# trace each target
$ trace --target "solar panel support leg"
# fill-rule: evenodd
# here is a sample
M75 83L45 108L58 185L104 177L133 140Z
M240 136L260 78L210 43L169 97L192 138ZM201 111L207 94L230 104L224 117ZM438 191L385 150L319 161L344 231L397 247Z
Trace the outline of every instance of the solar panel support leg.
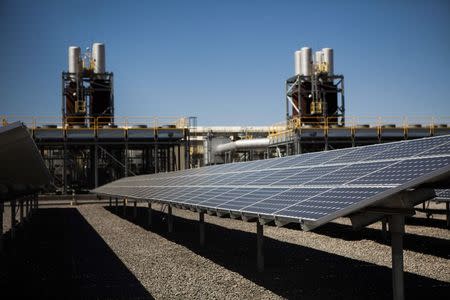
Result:
M2 202L0 202L0 253L3 249L3 221L4 203Z
M94 149L94 185L96 189L98 186L98 146L99 145L95 144Z
M20 199L19 202L19 218L21 225L23 225L24 213L23 199Z
M167 217L168 225L168 232L171 233L173 232L173 223L172 208L169 204L168 207Z
M382 238L385 242L387 239L387 222L386 218L383 218L381 222L382 224Z
M257 266L258 272L263 272L264 270L264 257L263 246L264 238L263 229L263 225L258 221L256 222L257 230Z
M133 217L135 221L137 218L137 201L134 201L134 202Z
M10 201L11 215L11 239L14 239L15 237L15 231L16 207L16 201L15 199Z
M446 204L446 219L447 227L450 228L450 202L447 201Z
M125 146L125 156L124 154L125 158L124 166L125 176L123 177L128 177L128 158L129 160L128 155L128 143L126 143Z
M389 217L389 228L391 235L392 261L392 268L393 290L393 300L404 300L404 288L403 255L403 246L404 224L405 220L403 215L393 215Z
M30 200L29 201L29 214L28 212L29 217L27 218L31 218L33 211L33 204L34 196L31 196Z
M31 199L27 198L25 204L25 209L26 219L30 218L29 217L29 200Z
M199 226L200 242L200 246L203 247L205 246L205 227L204 216L204 212L199 212Z
M126 218L127 201L127 200L125 197L123 200L123 217Z
M119 210L118 205L118 198L115 198L115 211L117 215L118 213L118 208Z
M109 197L109 207L112 207L112 199L113 198Z
M148 216L147 223L149 229L152 225L152 206L151 202L148 202Z

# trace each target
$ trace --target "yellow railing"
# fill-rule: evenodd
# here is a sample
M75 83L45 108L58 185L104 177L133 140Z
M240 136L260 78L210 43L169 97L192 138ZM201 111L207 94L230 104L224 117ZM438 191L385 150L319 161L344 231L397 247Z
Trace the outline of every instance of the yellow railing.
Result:
M435 116L429 117L414 116L410 117L403 116L383 117L375 117L369 116L365 117L357 116L345 117L345 125L341 125L341 121L334 117L297 117L284 122L274 124L270 127L269 136L274 137L287 134L297 130L303 131L312 130L322 130L326 134L332 130L347 130L353 133L358 130L367 129L375 130L379 133L386 131L395 130L397 131L402 130L406 135L411 128L416 130L420 128L428 130L432 133L438 128L450 127L450 116L438 117Z
M128 129L129 128L153 128L158 129L168 127L166 128L184 129L188 127L188 119L184 117L124 117L120 116L110 117L90 117L76 116L63 118L51 116L50 117L44 116L40 117L26 116L9 116L0 115L0 120L2 126L18 121L23 122L29 129L43 129L51 127L50 125L56 125L56 128L63 129L98 129L115 127Z

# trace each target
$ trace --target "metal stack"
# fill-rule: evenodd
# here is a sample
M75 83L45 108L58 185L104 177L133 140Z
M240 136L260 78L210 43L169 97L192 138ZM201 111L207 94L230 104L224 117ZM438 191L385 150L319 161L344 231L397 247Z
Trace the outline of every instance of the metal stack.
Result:
M288 79L286 83L287 116L288 120L294 118L300 118L302 125L323 125L325 118L335 125L344 125L344 102L343 75L334 74L334 62L333 58L334 54L333 49L329 48L324 48L320 51L316 51L313 60L312 49L308 47L304 47L295 52L295 76Z
M95 127L93 119L99 117L100 126L113 124L114 110L113 73L106 71L106 64L105 45L102 43L94 43L92 47L92 51L88 48L83 55L79 46L69 46L68 53L68 72L63 72L62 77L62 115L66 126L73 127Z

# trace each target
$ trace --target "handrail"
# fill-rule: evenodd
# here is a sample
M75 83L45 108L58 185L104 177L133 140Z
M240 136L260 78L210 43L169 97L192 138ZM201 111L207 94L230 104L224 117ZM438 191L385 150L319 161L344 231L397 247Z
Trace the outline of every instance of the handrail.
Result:
M351 130L352 134L354 132L368 127L380 133L392 130L402 130L406 136L411 129L423 128L430 131L430 134L434 132L436 128L442 127L444 125L450 127L450 116L429 116L425 117L417 116L397 116L391 117L387 116L383 117L377 116L368 116L366 117L356 116L345 117L346 124L344 125L339 124L337 117L295 117L283 123L277 123L270 127L269 136L274 137L298 130L324 130L325 135L331 130Z
M128 129L135 125L144 125L150 128L154 128L156 129L166 127L166 126L172 129L185 129L189 127L188 117L151 117L107 116L92 117L80 116L59 117L53 116L40 116L42 117L29 116L1 115L0 124L3 126L16 121L20 121L26 125L29 129L40 129L44 126L49 125L55 125L60 129L70 128L71 129L100 129L107 125L117 125L118 127ZM80 128L72 128L75 126Z

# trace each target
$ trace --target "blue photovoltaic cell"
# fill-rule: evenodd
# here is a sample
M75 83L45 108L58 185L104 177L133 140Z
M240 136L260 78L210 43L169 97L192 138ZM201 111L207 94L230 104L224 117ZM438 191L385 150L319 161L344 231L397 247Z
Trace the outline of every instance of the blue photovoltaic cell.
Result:
M218 206L234 199L242 196L258 189L259 188L234 188L226 192L201 203L202 206L209 207L218 207Z
M220 174L214 175L216 174L212 174L210 175L206 175L205 178L202 179L202 181L201 185L206 186L211 185L215 185L219 182L224 179L224 174Z
M124 178L98 188L94 192L122 197L155 200L168 203L177 203L204 209L218 210L277 218L287 218L291 220L306 220L318 226L336 217L345 215L390 195L399 191L427 181L438 175L450 173L450 135L431 138L390 143L315 153L265 160L214 166L183 171ZM437 197L443 199L445 194L437 191Z
M308 162L311 164L319 165L319 164L323 165L324 164L330 164L331 161L339 160L340 157L354 153L358 149L356 148L344 148L346 149L341 149L333 151L323 151L321 155L317 157L310 161Z
M260 178L259 178L249 184L253 185L262 185L260 186L270 185L274 184L274 183L291 176L298 174L298 173L306 171L309 168L291 168L293 169L288 169L274 170L270 172L270 175Z
M223 174L223 179L217 182L216 185L229 185L230 183L231 182L237 179L237 178L241 178L247 175L247 173L226 173L228 174Z
M373 173L369 174L351 182L353 184L389 185L405 183L424 174L429 173L449 165L450 163L450 157L438 157L434 158L414 159L397 162L390 166Z
M205 191L209 190L208 188L192 187L187 187L182 189L184 189L184 192L176 195L171 196L171 199L174 201L181 202L185 201L191 197L192 197Z
M313 156L307 159L303 158L300 154L297 159L292 161L290 167L300 167L318 165L322 164L329 160L333 159L340 155L341 155L345 154L338 151L325 151L323 152L319 152L318 155L311 155Z
M282 193L275 195L271 197L255 203L241 210L244 212L262 214L270 215L294 205L299 202L318 194L329 190L329 188L293 188L289 189L285 189Z
M340 163L351 163L358 162L364 160L368 160L375 155L379 154L383 152L396 146L391 143L386 143L384 144L380 144L365 146L356 147L354 151L338 157L334 159L327 162L327 164Z
M254 180L256 175L261 171L256 171L252 172L240 173L241 175L234 178L230 181L225 184L226 185L231 185L238 186L245 185Z
M273 162L275 163L271 165L271 169L282 169L287 167L291 167L292 162L297 159L301 155L292 155L290 156L289 156L278 158ZM306 159L307 154L303 154L303 155L305 158Z
M241 164L237 163L235 167L231 170L228 171L230 172L243 172L247 171L251 168L256 165L264 164L267 161L263 160L257 160L259 161L245 162ZM264 168L258 167L257 170L261 170Z
M308 185L319 185L323 184L334 185L343 184L360 177L381 169L391 164L391 162L377 162L375 163L369 163L349 165L340 168L330 173L318 178L311 181L306 184Z
M204 188L206 189L202 189L202 193L198 192L190 197L185 199L186 200L180 199L183 203L190 204L198 204L204 201L206 201L219 195L229 191L232 189L230 188L212 188L214 189Z
M428 151L432 148L446 142L447 137L439 137L441 138L424 139L420 139L396 143L394 144L398 144L391 149L390 149L366 159L367 160L397 159L398 158L410 157L418 155L423 152Z
M316 220L334 212L348 207L352 205L377 194L386 190L388 188L366 188L362 189L342 188L336 188L316 195L305 200L301 201L294 205L277 212L278 215L296 218L301 218L313 220Z
M241 196L222 204L217 206L218 209L234 210L238 211L254 203L262 200L282 192L283 189L271 188L264 188L262 189L258 189L250 193Z
M450 142L447 142L446 144L438 146L439 147L432 148L421 153L419 156L427 156L438 155L442 155L449 154L450 152Z
M318 177L322 176L326 174L335 171L343 166L322 166L320 167L315 167L307 169L299 169L299 173L292 175L291 176L278 181L272 184L271 186L275 186L296 185L301 185L313 180Z
M250 166L246 167L241 167L243 168L238 169L238 171L245 171L258 170L269 169L276 165L280 159L268 159L264 160L255 161L255 163Z
M201 175L197 176L193 176L192 178L187 177L189 178L181 179L183 180L182 185L187 186L199 186L203 185L204 180L208 178L208 175Z

